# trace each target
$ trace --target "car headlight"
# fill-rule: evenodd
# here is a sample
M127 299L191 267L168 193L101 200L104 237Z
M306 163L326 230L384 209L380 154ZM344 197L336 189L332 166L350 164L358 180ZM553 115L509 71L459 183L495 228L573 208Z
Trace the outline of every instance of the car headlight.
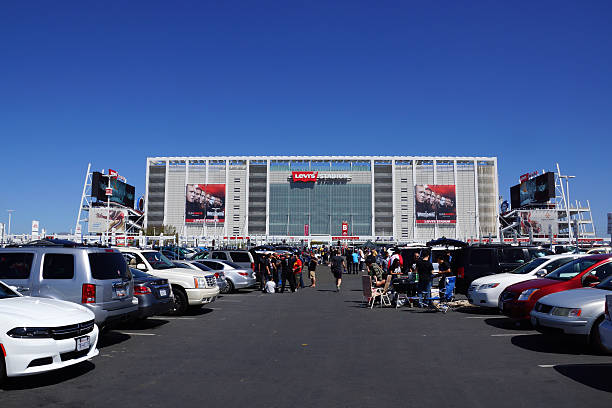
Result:
M202 277L194 277L194 284L195 288L206 288L206 279Z
M498 284L500 283L491 283L489 284L484 284L478 287L479 290L484 290L494 288L500 285Z
M532 289L528 289L524 291L519 295L518 300L520 301L524 301L529 300L529 299L533 294L539 290L540 289L534 288Z
M7 332L7 335L14 338L51 338L51 332L49 328L39 327L17 327Z
M554 307L551 312L551 314L556 316L573 317L579 317L581 314L581 309L579 308L570 308L558 307Z

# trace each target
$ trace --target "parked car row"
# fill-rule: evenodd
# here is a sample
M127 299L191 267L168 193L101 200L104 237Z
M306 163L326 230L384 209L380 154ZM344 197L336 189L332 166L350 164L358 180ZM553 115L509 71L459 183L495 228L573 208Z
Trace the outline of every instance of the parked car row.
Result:
M590 345L596 350L612 352L612 329L610 321L610 310L612 295L612 255L608 254L588 255L584 254L563 254L538 258L508 273L490 275L473 281L468 290L468 299L471 304L484 307L498 307L501 313L511 318L518 323L530 322L538 332L576 338Z
M161 314L182 314L190 307L198 307L216 300L219 290L215 273L201 268L192 269L178 268L158 251L129 248L109 248L88 246L72 243L47 241L0 249L0 382L7 376L23 376L56 369L81 362L98 354L96 347L99 331L119 323Z

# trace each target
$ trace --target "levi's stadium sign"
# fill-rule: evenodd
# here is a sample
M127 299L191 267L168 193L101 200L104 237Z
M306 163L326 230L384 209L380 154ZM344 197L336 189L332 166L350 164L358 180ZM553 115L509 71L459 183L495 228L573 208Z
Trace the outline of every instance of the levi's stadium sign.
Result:
M292 172L292 178L293 182L316 182L318 177L318 172L306 171L296 171Z
M347 181L351 180L351 176L347 174L333 173L325 173L317 171L292 171L290 180L294 182L311 182L324 181L328 182L335 181Z

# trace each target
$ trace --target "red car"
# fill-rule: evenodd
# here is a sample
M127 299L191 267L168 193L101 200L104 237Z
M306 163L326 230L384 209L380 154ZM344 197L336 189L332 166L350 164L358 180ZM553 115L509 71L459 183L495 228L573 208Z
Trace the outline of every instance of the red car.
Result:
M608 273L598 266L612 262L612 255L593 255L580 258L566 264L548 274L543 278L530 280L511 285L502 292L499 299L499 308L504 315L519 320L528 320L532 309L540 298L549 294L576 288L595 286L607 276L601 276Z

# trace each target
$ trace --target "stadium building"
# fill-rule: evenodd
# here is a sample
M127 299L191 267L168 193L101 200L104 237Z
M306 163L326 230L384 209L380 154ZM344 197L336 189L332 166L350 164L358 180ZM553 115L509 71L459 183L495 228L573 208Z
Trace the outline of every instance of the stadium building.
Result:
M173 226L184 237L219 237L327 241L340 239L364 241L369 240L408 242L422 242L443 236L465 240L470 238L498 236L499 226L497 157L354 156L228 156L224 157L152 157L147 159L145 209L145 227Z

